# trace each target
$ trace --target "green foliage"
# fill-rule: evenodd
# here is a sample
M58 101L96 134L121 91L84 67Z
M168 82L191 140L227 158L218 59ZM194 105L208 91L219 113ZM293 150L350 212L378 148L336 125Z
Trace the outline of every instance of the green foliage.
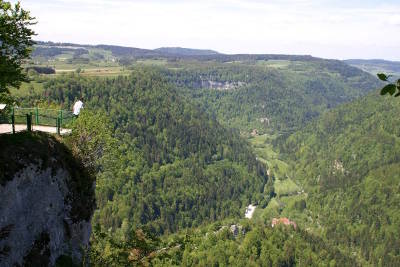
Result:
M303 230L280 225L273 228L269 225L253 223L246 221L233 225L231 221L222 221L203 227L184 231L159 239L146 232L138 231L128 234L125 239L108 233L101 232L99 226L95 227L92 240L91 261L95 266L217 266L343 266L353 266L357 263L354 258L345 255L338 249L326 243L322 239ZM231 225L236 228L237 232L232 232Z
M17 101L15 97L6 92L2 92L1 94L0 92L0 103L2 104L6 104L6 105L5 109L0 111L0 123L9 123L10 118L10 114L13 106L17 103Z
M29 28L35 24L34 19L27 10L22 9L19 2L13 6L8 2L0 0L0 51L1 49L0 58L0 93L8 92L8 86L18 87L22 81L26 81L26 76L23 72L22 63L23 65L25 59L29 58L30 52L31 52L30 47L35 43L31 40L35 32Z
M214 63L194 64L190 66L183 65L183 69L175 71L166 71L165 75L174 83L191 97L196 99L219 119L221 123L229 127L233 127L247 131L255 128L263 132L280 131L291 131L299 128L328 109L349 101L365 94L369 91L380 87L379 81L372 76L358 69L349 66L339 61L329 60L314 60L310 61L288 61L285 67L276 68L267 61L259 61L255 64L247 62L218 64Z
M74 120L71 128L72 132L70 135L66 136L65 140L71 148L75 155L80 158L85 167L95 173L100 172L104 155L111 156L112 154L112 150L116 143L112 135L112 131L110 127L111 123L107 116L100 111L96 113L83 109L78 118Z
M279 226L272 228L266 225L256 225L251 223L242 228L244 232L240 232L235 235L230 231L229 227L219 227L213 231L210 229L200 229L190 233L186 233L169 237L169 244L179 244L167 246L166 253L160 258L156 258L151 261L153 266L297 266L351 266L355 264L355 260L344 255L337 249L328 245L321 239L302 230L295 230L291 227Z
M52 78L42 78L43 89L19 100L27 105L45 99L50 103L69 109L77 97L84 96L85 109L73 125L71 146L97 174L96 193L98 208L92 220L95 227L92 243L92 261L101 266L138 265L219 265L290 266L294 265L339 266L355 265L354 252L358 263L383 264L397 264L397 241L390 237L398 235L395 202L399 144L395 102L384 98L384 104L376 101L376 94L328 112L324 111L363 95L380 85L378 79L340 62L310 58L280 58L278 63L244 56L243 62L225 62L231 57L219 54L216 61L174 60L163 61L164 67L147 66L133 67L131 76L110 78L92 78L72 73ZM247 233L234 238L229 230L221 227L226 218L242 218L245 205L257 204L254 223L243 223ZM270 218L281 216L293 218L308 231L269 227ZM257 136L250 139L258 158L253 153L253 147L232 126L246 132L255 128L269 133L281 130L282 134ZM138 230L143 228L159 236L161 240L143 233L142 244L137 242ZM139 52L131 49L107 47L120 55ZM265 164L275 178L266 177ZM391 172L383 173L382 167L390 166ZM287 132L304 128L288 137ZM375 176L386 182L374 183ZM372 216L364 203L373 208ZM294 172L288 167L287 161L291 162ZM285 157L277 154L277 147Z
M288 178L284 180L277 180L274 185L276 194L279 196L283 196L287 195L296 194L300 190L298 186L289 178Z
M368 96L324 114L318 119L300 131L293 134L286 139L282 138L277 144L280 149L293 164L296 179L302 181L308 194L306 202L306 207L314 212L314 220L321 220L323 236L332 243L351 250L366 261L373 265L396 266L400 264L399 249L400 245L398 239L394 238L400 234L400 228L398 206L400 189L398 185L400 168L400 121L399 117L400 107L394 98L379 98L375 92Z
M256 160L248 143L240 137L237 131L226 129L204 111L201 106L193 103L186 97L178 94L159 71L148 68L136 69L130 77L120 77L112 79L102 79L86 78L79 75L68 75L49 80L44 85L44 95L63 106L71 105L76 97L83 95L86 110L101 111L106 112L110 121L103 120L104 116L94 116L84 111L75 122L71 137L73 150L83 157L86 166L93 166L101 158L97 173L96 194L99 208L92 221L101 225L103 230L111 228L113 232L120 232L124 224L133 229L147 226L156 233L167 233L228 217L239 217L245 206L252 202L256 203L264 198L262 194L268 178L265 173L264 166ZM107 149L102 148L108 139L113 140ZM97 151L106 151L105 157L97 156ZM111 126L112 134L107 130L107 126Z
M111 235L110 233L102 232L100 227L97 224L94 228L91 240L90 261L93 266L102 266L106 267L111 266L149 266L150 261L155 257L159 242L158 238L148 232L144 232L143 230L129 231L122 239Z
M396 97L400 96L400 79L399 79L394 83L390 83L384 86L381 90L381 95L385 95L389 93L392 96ZM387 76L386 74L381 73L377 74L377 75L380 80L387 82L391 81L390 80L391 75ZM397 90L397 94L396 92Z
M30 66L32 67L28 67L25 69L28 73L29 75L30 71L32 71L34 76L37 76L37 74L54 74L56 73L54 69L50 67L44 67L34 66Z

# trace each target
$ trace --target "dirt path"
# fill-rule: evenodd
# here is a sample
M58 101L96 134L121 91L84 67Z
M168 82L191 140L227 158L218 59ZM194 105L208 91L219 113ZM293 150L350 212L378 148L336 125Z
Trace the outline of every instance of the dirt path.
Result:
M40 131L50 133L57 133L57 129L56 127L48 126L40 126L33 125L33 131ZM12 125L10 124L0 124L0 134L5 133L12 133ZM26 125L22 124L19 124L15 125L15 130L16 132L23 131L27 129ZM61 134L62 135L70 133L72 131L69 129L61 129L60 135Z

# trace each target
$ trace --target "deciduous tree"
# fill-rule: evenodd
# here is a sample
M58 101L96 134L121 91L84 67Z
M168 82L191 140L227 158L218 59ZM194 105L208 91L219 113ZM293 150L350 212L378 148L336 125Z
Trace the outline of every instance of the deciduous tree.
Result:
M22 67L23 62L30 57L31 48L34 43L32 38L35 34L31 27L31 26L35 24L35 18L31 17L29 11L22 9L19 2L13 6L10 2L0 0L0 93L8 92L8 86L18 87L21 83L27 79Z

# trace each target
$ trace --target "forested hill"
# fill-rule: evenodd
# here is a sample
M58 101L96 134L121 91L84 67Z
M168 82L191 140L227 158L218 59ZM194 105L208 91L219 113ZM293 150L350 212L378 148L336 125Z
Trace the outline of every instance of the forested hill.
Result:
M107 54L109 51L115 59L125 58L138 59L152 59L167 58L172 60L181 59L192 59L204 61L214 61L223 62L257 60L298 60L311 61L320 60L320 59L307 55L290 55L268 54L222 54L212 50L208 50L174 47L165 47L154 49L155 50L132 47L112 45L93 45L66 43L61 43L37 41L32 54L33 57L42 57L56 59L55 57L71 52L77 52L74 58L91 54Z
M71 51L75 53L75 57L79 57L83 55L87 55L91 53L90 52L103 54L108 51L112 53L116 57L156 57L161 55L158 52L153 50L122 46L110 45L89 45L81 44L65 43L61 43L47 42L37 41L34 47L32 55L34 57L42 57L53 58L57 56L62 55Z
M253 202L268 201L269 195L264 196L264 187L268 180L263 167L255 158L248 143L235 131L224 128L220 124L187 98L178 94L163 76L157 70L149 68L141 68L134 71L130 76L106 79L88 78L78 75L65 75L45 81L43 94L26 101L33 101L44 96L51 101L68 106L81 94L85 97L85 110L106 112L111 120L117 144L109 159L102 163L101 170L97 178L97 201L99 208L93 220L94 224L98 223L106 230L110 228L124 236L125 232L145 226L150 227L154 233L166 233L227 217L243 217L244 207Z
M212 55L219 54L219 53L213 50L197 49L186 48L178 47L161 47L154 50L163 53L171 54L176 55L192 56L199 55Z
M351 250L354 254L375 266L400 266L399 252L400 218L399 208L400 198L400 116L400 106L398 100L390 97L381 97L375 92L365 97L325 113L318 119L299 132L295 133L286 139L282 139L277 144L281 151L293 164L296 179L302 182L309 193L306 206L315 213L315 218L321 221L323 236L335 244Z
M359 68L374 75L378 73L385 73L400 77L400 62L398 61L392 61L376 59L367 60L357 59L351 59L343 61L348 64Z
M255 128L261 131L284 131L297 129L326 110L364 95L380 86L378 79L367 73L336 60L328 60L316 59L311 61L297 60L260 60L251 62L221 63L210 62L188 65L182 70L170 71L166 73L172 83L187 92L189 96L199 101L225 125L243 130L250 131Z
M105 45L93 46L64 43L38 42L33 54L35 65L26 67L32 72L37 71L60 74L77 70L84 76L110 76L127 75L136 68L146 65L155 69L179 90L179 94L185 93L187 97L193 99L215 116L220 123L229 128L235 128L248 132L258 128L258 132L277 131L292 131L301 127L324 111L362 96L382 85L376 77L341 61L322 59L309 56L285 55L227 55L223 54L199 55L192 50L173 49L150 50L127 47ZM178 50L180 54L174 54ZM50 65L54 70L49 69Z

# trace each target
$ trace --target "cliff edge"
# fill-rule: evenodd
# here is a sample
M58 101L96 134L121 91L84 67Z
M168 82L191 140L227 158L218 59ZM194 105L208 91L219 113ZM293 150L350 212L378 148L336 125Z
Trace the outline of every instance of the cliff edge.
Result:
M94 177L84 168L79 159L75 158L67 147L53 136L38 132L31 133L24 132L13 135L9 134L0 135L0 266L53 266L59 263L81 263L85 249L88 245L91 229L90 220L95 206L94 183Z

